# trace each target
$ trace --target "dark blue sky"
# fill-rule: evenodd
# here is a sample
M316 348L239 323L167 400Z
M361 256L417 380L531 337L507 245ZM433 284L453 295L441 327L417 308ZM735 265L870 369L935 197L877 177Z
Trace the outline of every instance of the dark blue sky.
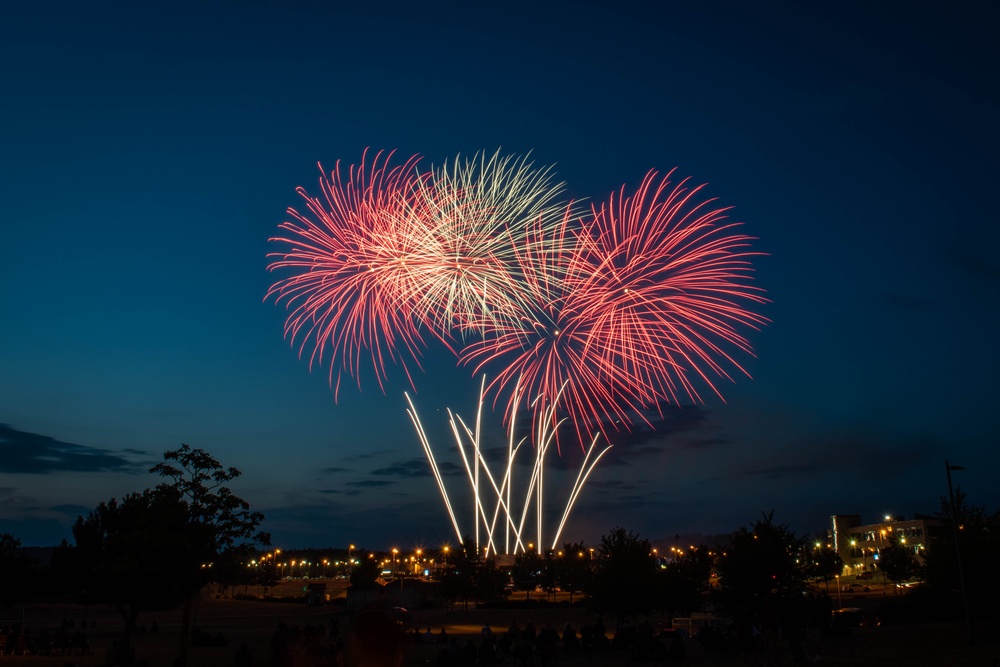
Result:
M532 155L538 165L553 165L571 196L601 199L624 183L635 187L648 169L673 169L702 183L759 241L758 283L774 302L762 310L773 324L750 337L758 356L746 362L753 379L721 387L728 402L712 399L673 415L657 434L641 433L612 450L581 499L566 536L591 542L619 524L654 540L679 533L729 531L769 511L801 532L823 529L832 513L934 512L945 489L944 459L966 466L956 477L973 502L997 509L999 262L995 196L1000 152L997 17L992 3L690 3L686 8L619 2L378 3L370 9L323 2L23 3L0 11L0 193L4 253L0 276L0 527L30 544L55 544L96 502L156 483L146 472L165 450L189 443L244 471L235 489L263 513L278 546L435 544L453 535L407 416L400 382L380 392L345 389L335 405L323 371L310 374L282 336L283 309L262 301L270 281L265 254L298 184L316 191L317 164L357 163L366 147L424 155L424 167L481 150ZM439 349L430 351L417 398L424 421L441 426L444 407L472 414L478 382Z

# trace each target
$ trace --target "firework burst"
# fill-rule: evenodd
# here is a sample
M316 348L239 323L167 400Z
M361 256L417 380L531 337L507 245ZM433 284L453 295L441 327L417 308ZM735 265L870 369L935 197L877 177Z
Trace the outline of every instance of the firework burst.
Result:
M409 363L419 364L419 357L425 347L418 323L411 317L420 278L414 269L423 239L414 232L414 204L419 189L415 166L420 158L412 157L396 168L388 166L392 155L379 152L368 165L366 158L343 174L339 161L328 179L321 169L320 185L324 200L309 195L302 187L296 190L306 203L306 214L291 208L287 211L291 219L279 225L287 234L270 240L288 246L288 250L271 254L270 271L290 270L292 274L277 281L266 294L289 309L284 332L303 356L310 346L309 366L330 364L330 383L338 394L344 371L360 385L362 367L368 357L380 387L384 387L387 362L399 364L413 383Z
M330 363L330 382L337 395L344 373L360 384L361 370L370 365L383 392L389 363L400 365L413 386L411 367L419 368L427 334L439 340L464 363L495 377L480 393L492 392L495 405L506 399L504 419L509 432L508 456L499 471L493 471L482 454L478 412L474 429L449 412L450 423L475 499L476 543L483 534L489 549L523 549L528 512L533 504L541 550L545 456L565 423L586 454L554 535L557 540L588 476L609 447L596 447L601 434L628 428L665 404L701 402L704 389L719 394L715 383L743 370L734 355L753 353L741 330L758 328L768 320L747 308L767 301L752 282L750 241L698 187L650 171L633 194L624 188L587 210L558 201L564 185L553 181L551 169L536 169L527 159L480 155L420 174L416 157L390 168L391 154L378 153L372 161L321 178L322 201L299 189L307 212L290 209L283 235L272 239L288 248L271 256L270 270L291 272L273 285L266 296L287 307L285 334L313 366ZM523 410L531 412L534 463L528 484L513 492L514 459L523 442L514 443L515 417ZM410 414L458 536L462 534L429 441L409 396Z
M702 401L695 379L717 393L713 380L717 377L729 378L726 365L743 370L725 349L732 346L749 353L751 347L736 327L756 327L767 320L744 308L743 303L766 301L750 283L749 237L733 232L737 225L726 221L725 211L696 198L701 188L688 188L685 181L672 188L669 174L660 181L651 171L633 196L622 190L578 220L569 209L558 228L536 228L519 257L526 297L519 302L526 306L519 319L505 321L462 351L462 361L480 370L500 363L501 369L489 388L508 393L507 418L520 407L514 397L524 395L535 415L552 414L549 426L566 416L582 446L592 433L629 427L646 409L684 400ZM560 392L559 409L551 411Z
M564 183L553 183L551 168L538 169L526 158L502 157L498 151L491 156L481 153L469 160L446 163L418 182L419 192L412 214L413 229L420 235L419 288L415 318L428 325L443 338L449 338L454 331L465 332L471 327L480 330L518 316L521 309L517 303L521 292L516 250L523 245L529 224L544 226L559 222L564 206L558 199L564 188Z
M605 204L595 208L581 235L581 249L573 255L573 284L579 292L579 313L589 322L594 355L602 359L606 367L644 387L643 397L679 404L681 400L702 401L695 379L720 397L713 378L731 379L726 365L746 373L726 349L752 354L751 346L739 329L746 327L754 329L768 321L745 307L766 302L761 290L750 284L752 273L750 258L760 254L748 250L752 238L736 231L740 224L726 220L727 209L713 208L713 201L698 199L703 186L689 187L686 179L673 186L669 174L659 180L656 171L650 171L632 197L623 189Z

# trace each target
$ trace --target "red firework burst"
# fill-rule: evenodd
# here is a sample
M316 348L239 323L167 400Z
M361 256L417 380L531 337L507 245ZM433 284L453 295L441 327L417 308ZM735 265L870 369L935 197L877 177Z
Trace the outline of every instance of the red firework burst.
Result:
M400 166L389 168L390 154L379 152L368 166L366 153L360 166L351 166L345 177L338 162L329 178L321 174L322 201L298 187L297 192L305 200L308 214L288 209L291 219L279 225L288 235L270 239L290 247L282 253L271 253L270 271L289 269L294 273L274 283L266 295L286 304L289 310L284 333L294 344L298 339L300 356L311 346L309 367L330 360L330 383L338 394L342 375L346 371L359 384L364 357L370 357L378 384L384 390L387 362L400 364L413 385L408 359L419 365L419 357L425 346L416 321L409 315L419 284L409 261L419 254L422 239L413 214L420 180L415 170L419 157L412 157Z
M657 185L657 173L650 172L632 197L623 189L577 222L568 212L559 230L538 230L520 256L528 306L519 322L495 327L488 338L464 348L460 358L480 370L497 361L503 366L490 388L509 392L508 419L519 406L513 403L515 396L524 396L537 417L553 406L550 427L562 417L568 418L583 444L591 433L627 427L647 409L686 398L701 402L694 378L718 394L712 378L729 378L726 366L742 369L725 348L752 351L737 327L761 325L767 320L746 309L743 304L765 302L760 290L750 285L749 237L735 232L736 223L726 222L725 211L695 199L701 188L688 188L685 181L671 189L668 173Z
M506 392L508 423L524 400L534 413L533 428L553 427L566 418L583 445L597 432L628 427L664 403L702 402L699 386L718 394L714 381L742 368L731 352L753 353L741 329L758 327L767 321L746 307L767 301L752 283L750 241L713 201L700 198L702 189L649 172L632 196L624 188L583 215L573 206L554 203L563 186L551 182L548 170L535 170L526 160L484 156L422 175L416 171L417 157L390 169L391 154L378 153L372 162L321 177L322 202L299 188L308 212L289 209L291 220L280 225L287 235L271 239L290 247L272 255L270 270L291 270L267 292L290 310L284 331L303 355L310 346L310 366L330 362L330 382L337 394L345 371L358 382L368 357L382 391L389 363L401 364L412 386L411 364L419 368L425 328L456 353L454 332L476 331L478 339L458 352L461 362L496 375L490 386L497 400Z

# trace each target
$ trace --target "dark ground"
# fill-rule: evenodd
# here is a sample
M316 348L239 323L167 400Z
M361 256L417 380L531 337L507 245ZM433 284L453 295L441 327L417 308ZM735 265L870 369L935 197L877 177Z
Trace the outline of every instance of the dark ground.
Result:
M988 667L1000 666L1000 624L977 626L977 643L968 647L962 623L928 623L855 629L842 636L825 636L819 644L819 659L814 663L817 645L806 643L807 664L831 665L930 666L974 665ZM221 633L226 637L226 646L190 647L188 667L229 667L241 642L247 642L255 666L272 665L271 641L279 622L302 630L313 628L325 635L320 645L327 646L331 623L345 630L352 617L342 605L309 606L300 602L266 602L215 598L211 593L199 600L194 609L194 625L211 637ZM86 607L67 605L32 605L2 610L3 624L23 618L29 632L46 628L52 633L64 619L71 619L78 627L85 618L92 650L88 655L0 656L0 665L62 667L67 664L87 666L107 664L108 648L119 638L123 623L115 610L105 607ZM583 608L564 606L541 608L472 609L468 611L436 609L411 611L408 628L430 629L436 634L443 627L462 644L471 637L478 645L481 627L487 622L499 632L515 621L522 627L530 620L539 630L547 624L561 630L568 621L577 629L597 617ZM139 623L148 626L156 621L158 632L138 632L133 641L137 659L147 661L148 667L170 667L177 652L181 613L176 611L141 615ZM763 654L751 655L704 653L674 664L736 665L794 665L786 643L780 641L777 652L768 662ZM610 651L599 653L559 654L555 667L620 666L656 666L656 662L634 662L628 652ZM411 643L406 646L406 666L434 665L440 645ZM330 663L307 660L302 652L295 667ZM652 617L650 621L657 625L668 619ZM514 660L508 657L503 664L514 667Z

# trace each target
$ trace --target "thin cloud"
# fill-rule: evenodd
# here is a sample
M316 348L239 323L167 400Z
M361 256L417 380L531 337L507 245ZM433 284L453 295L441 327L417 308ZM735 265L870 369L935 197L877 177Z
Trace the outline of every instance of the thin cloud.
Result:
M399 461L384 467L373 470L370 474L381 476L390 476L402 478L424 478L431 475L431 469L426 459L420 458L415 458L404 461ZM438 470L442 476L453 476L465 473L464 468L452 462L444 461L437 461Z
M360 494L360 491L356 489L332 489L322 489L318 491L320 494L329 495L340 495L355 496Z
M48 436L20 431L6 424L0 424L0 472L20 474L49 474L67 472L135 472L143 470L143 465L129 460L118 452L63 442ZM123 450L129 453L146 454L137 450Z
M344 485L352 487L369 488L374 488L388 486L394 483L390 481L376 480L362 480L360 481L348 482Z
M390 476L404 478L415 478L426 477L430 475L430 471L427 462L419 459L412 459L405 461L398 461L388 466L376 469L371 472L372 475L383 476Z

